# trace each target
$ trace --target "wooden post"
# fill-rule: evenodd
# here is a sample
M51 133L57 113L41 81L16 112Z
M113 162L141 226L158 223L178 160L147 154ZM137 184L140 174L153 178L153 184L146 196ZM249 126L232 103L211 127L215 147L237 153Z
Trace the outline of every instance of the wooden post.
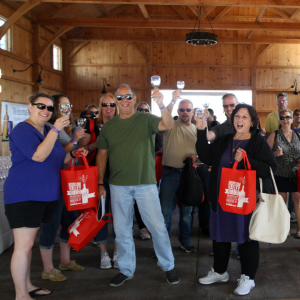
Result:
M64 92L68 97L68 88L69 70L69 61L67 45L69 43L65 40L63 40L62 43L62 62L63 68L62 70L64 74L63 79L63 84Z
M33 24L33 28L32 45L32 58L35 63L40 63L39 56L40 46L39 41L40 43L40 25L36 24ZM36 81L38 78L40 71L40 66L35 64L35 65L32 66L32 81L34 82L34 86L32 87L32 91L33 93L42 91L41 90L41 85Z
M252 95L252 104L257 110L256 95L256 74L257 70L256 65L257 67L256 52L256 46L253 42L251 45L251 77Z
M150 79L152 75L152 42L148 42L147 45L147 66L146 79L145 79L147 84L146 87L146 99L147 99L149 104L152 110L151 103L151 97L150 99L151 93L151 88L152 90L151 81Z

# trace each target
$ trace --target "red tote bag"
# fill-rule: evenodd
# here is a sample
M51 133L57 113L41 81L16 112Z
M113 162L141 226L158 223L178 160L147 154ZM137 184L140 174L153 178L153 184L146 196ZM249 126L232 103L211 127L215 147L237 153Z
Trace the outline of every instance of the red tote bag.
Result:
M254 209L256 205L256 170L251 170L251 166L248 159L246 154L243 152L244 165L248 168L245 170L237 169L238 162L236 160L232 169L228 168L222 168L221 179L219 193L219 203L224 211L233 213L238 214L247 215L251 213Z
M68 244L77 251L78 251L87 245L96 235L103 227L107 222L113 222L113 220L108 218L113 215L110 213L105 214L101 220L97 221L96 217L97 213L94 208L89 208L82 212L78 218L72 223L68 229L69 237Z
M70 161L69 168L61 170L61 181L63 197L66 207L68 211L79 210L85 209L93 207L97 208L98 188L98 167L94 166L89 166L85 156L82 156L84 166L74 166L75 161L79 157L80 153L78 153L75 159Z

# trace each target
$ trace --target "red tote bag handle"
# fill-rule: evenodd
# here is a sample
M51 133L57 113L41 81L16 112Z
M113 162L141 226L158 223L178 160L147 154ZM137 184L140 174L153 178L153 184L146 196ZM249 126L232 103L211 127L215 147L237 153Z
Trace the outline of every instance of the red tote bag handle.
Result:
M243 158L246 169L251 170L251 166L246 153L243 151L242 150ZM236 170L237 168L237 166L239 162L237 161L235 161L235 162L232 169Z
M69 167L67 168L71 168L72 172L75 168L75 162L79 157L81 153L80 151L77 151L76 156L75 158L70 160ZM85 156L83 154L81 158L83 159L84 164L87 170L89 167L89 165Z

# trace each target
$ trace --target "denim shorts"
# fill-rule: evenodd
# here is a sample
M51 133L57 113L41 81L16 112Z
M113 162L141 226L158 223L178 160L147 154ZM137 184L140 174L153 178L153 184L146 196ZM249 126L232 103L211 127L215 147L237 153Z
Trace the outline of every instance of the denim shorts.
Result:
M36 228L40 227L42 223L48 223L51 221L53 209L54 205L57 200L49 202L35 201L28 201L20 202L9 204L5 204L5 213L11 228L20 228L24 227L31 228Z

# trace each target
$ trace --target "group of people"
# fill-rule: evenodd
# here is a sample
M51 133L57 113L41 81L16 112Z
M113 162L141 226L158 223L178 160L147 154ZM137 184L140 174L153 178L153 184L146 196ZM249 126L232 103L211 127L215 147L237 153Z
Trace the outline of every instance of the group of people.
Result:
M240 295L247 295L255 286L254 278L259 264L259 243L249 239L249 223L252 215L241 215L224 212L218 201L222 167L231 168L236 160L240 169L244 169L243 152L247 154L252 169L256 170L257 182L262 177L264 193L274 192L270 170L273 170L279 191L287 202L287 193L291 194L298 222L300 222L300 196L296 184L291 180L300 163L300 108L293 113L287 109L288 99L286 93L277 94L278 111L267 118L266 128L268 139L264 138L255 107L240 103L234 94L225 94L222 98L224 111L228 119L222 124L217 124L208 112L200 119L194 116L193 103L187 99L180 100L177 112L179 117L175 122L171 115L174 106L180 97L182 91L173 91L171 102L165 107L163 94L157 88L152 91L152 96L161 111L161 117L153 116L146 101L137 104L137 97L133 89L127 84L121 84L114 94L109 93L102 96L98 106L90 105L84 113L90 115L84 129L77 129L70 138L65 129L74 120L68 115L62 115L58 104L71 103L65 95L50 96L41 92L32 95L29 100L29 118L15 127L10 136L10 149L12 153L12 166L4 186L5 212L15 237L15 246L11 263L11 270L16 292L16 299L32 299L36 296L49 295L50 291L33 285L30 278L31 250L38 231L41 226L40 249L43 265L42 278L54 281L62 281L67 279L61 270L82 271L84 267L71 260L67 229L77 217L77 213L67 211L63 201L60 184L60 170L66 167L71 158L75 158L77 151L89 158L89 163L98 167L98 197L106 197L107 211L111 207L113 218L114 253L111 259L107 251L108 231L107 225L96 235L95 240L101 250L101 269L119 268L119 274L112 278L109 286L118 287L134 277L136 261L132 230L134 212L139 225L141 239L152 238L157 263L166 274L166 281L172 285L178 284L180 279L175 269L174 258L170 241L171 218L176 205L178 191L185 158L189 156L198 163L198 173L204 184L204 200L199 207L199 224L204 234L209 235L213 242L214 263L207 276L199 279L200 284L210 284L229 281L227 269L232 242L237 242L240 251L241 275L234 293ZM192 218L193 207L179 204L179 240L181 248L188 253L195 253L196 249L191 242ZM155 169L155 152L163 147L162 176L158 193ZM52 256L55 238L60 225L60 261L58 269L54 268ZM300 236L300 225L295 235ZM20 188L14 188L17 181Z

